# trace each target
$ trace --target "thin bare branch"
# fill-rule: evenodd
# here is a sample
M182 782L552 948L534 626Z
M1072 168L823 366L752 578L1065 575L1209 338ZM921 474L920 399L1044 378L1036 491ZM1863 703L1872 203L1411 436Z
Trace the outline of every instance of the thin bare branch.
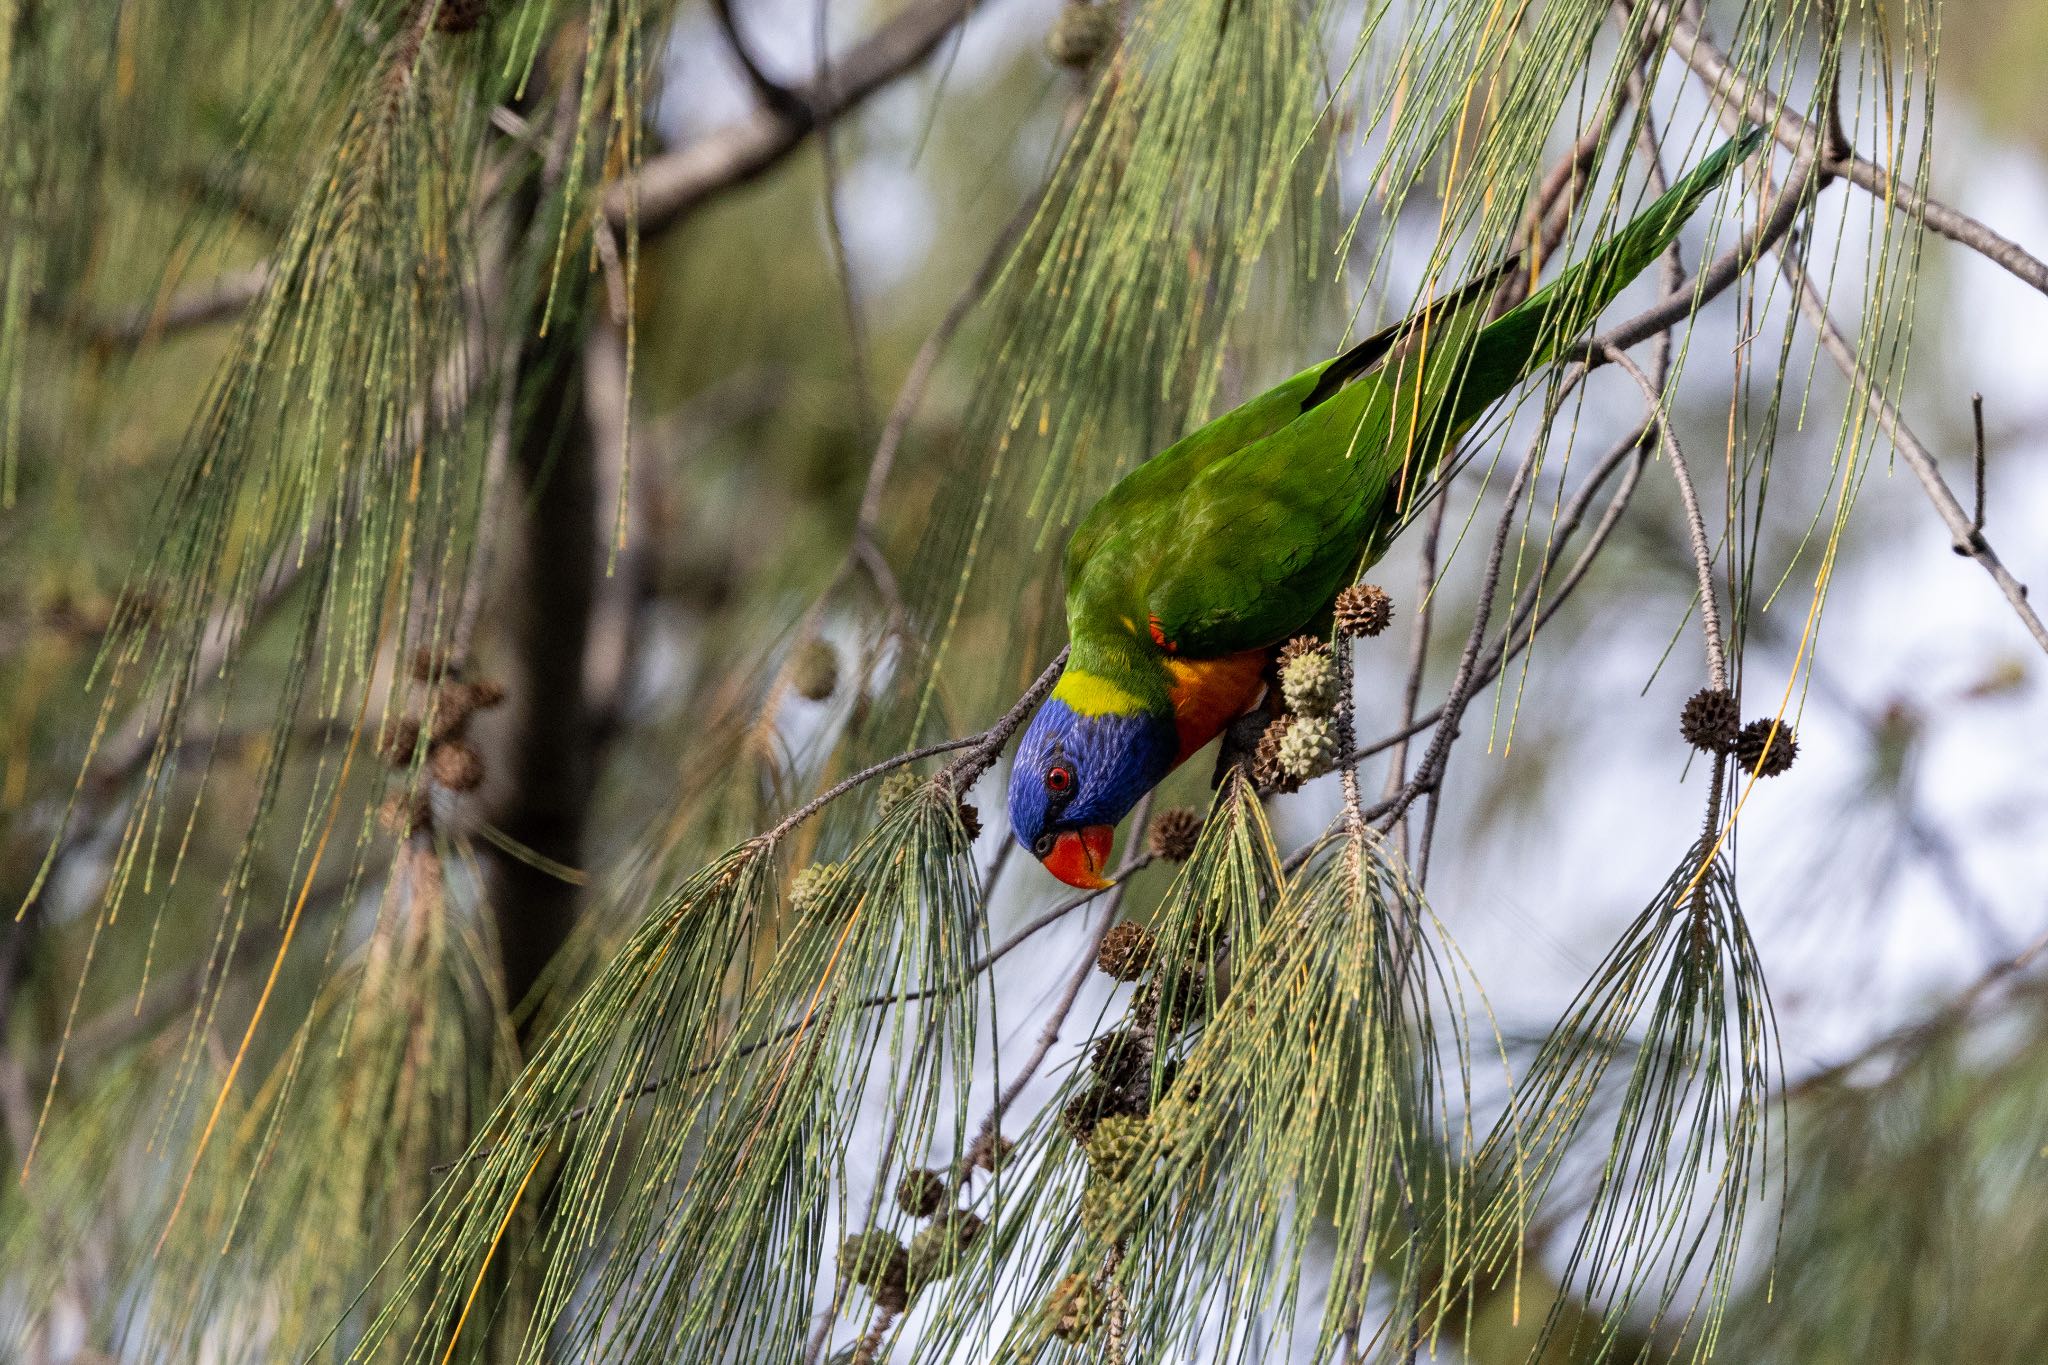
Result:
M1661 446L1679 489L1697 581L1710 686L1724 690L1729 683L1722 625L1713 585L1712 552L1694 483L1681 448L1663 410L1662 395L1642 369L1622 351L1608 350L1607 359L1621 367L1640 388Z
M1781 95L1741 75L1711 41L1669 3L1648 3L1643 6L1654 25L1669 33L1671 50L1708 85L1712 94L1746 119L1769 129L1774 139L1805 161L1812 161L1823 180L1839 177L1876 196L1891 210L1924 223L1929 229L1985 257L2036 290L2048 295L2048 264L1981 222L1923 193L1918 187L1862 156L1830 154L1829 139L1790 107Z
M689 145L646 161L632 179L612 185L605 196L606 213L619 225L635 220L644 237L667 231L710 196L759 176L796 149L810 132L858 108L868 98L920 65L974 8L978 0L920 0L885 23L836 61L828 84L811 83L790 92L804 107L794 113L766 107Z
M2048 629L2028 599L2028 589L2012 574L1946 484L1934 455L1908 426L1898 410L1869 375L1853 347L1834 324L1823 299L1802 265L1787 254L1779 255L1781 268L1796 292L1800 310L1816 330L1822 347L1864 402L1922 486L1960 554L1976 561L1993 580L2031 637L2044 651L2048 651Z
M151 304L86 324L95 343L115 348L136 346L184 329L232 319L264 293L271 279L267 262L226 274L209 284L167 296Z

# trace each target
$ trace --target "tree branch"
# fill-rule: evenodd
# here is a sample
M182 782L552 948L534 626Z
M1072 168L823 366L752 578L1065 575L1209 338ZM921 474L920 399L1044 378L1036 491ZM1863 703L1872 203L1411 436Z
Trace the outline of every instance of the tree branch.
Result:
M110 348L133 347L175 331L231 319L261 296L271 280L268 263L259 264L224 275L204 286L164 296L148 305L87 322L85 326L94 344Z
M1889 209L1920 221L1931 230L1985 257L2036 290L2048 295L2048 264L1981 222L1923 193L1919 188L1876 163L1837 146L1810 122L1790 109L1781 95L1737 73L1723 53L1669 4L1645 4L1652 24L1669 34L1671 50L1710 87L1710 94L1749 121L1768 128L1776 141L1817 166L1823 180L1841 178L1880 198Z
M829 81L809 83L791 90L792 104L782 108L766 107L683 148L649 159L635 175L610 187L604 199L605 211L617 225L635 221L643 237L651 237L671 228L711 195L760 176L797 148L811 131L854 110L871 96L920 65L974 8L979 0L920 0L886 23L834 62Z
M1797 294L1799 308L1816 330L1823 349L1867 405L1873 416L1923 487L1959 553L1977 562L1994 581L2036 643L2048 652L2048 629L2028 599L2028 589L2010 572L1942 478L1935 456L1906 424L1898 410L1872 381L1855 351L1834 324L1823 301L1804 268L1788 255L1780 255L1780 267Z

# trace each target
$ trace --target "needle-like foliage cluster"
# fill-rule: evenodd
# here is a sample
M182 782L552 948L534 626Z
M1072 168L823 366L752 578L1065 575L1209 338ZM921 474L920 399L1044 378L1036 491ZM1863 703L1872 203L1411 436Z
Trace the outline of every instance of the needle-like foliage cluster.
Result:
M479 816L484 760L433 709L474 679L497 528L545 518L557 419L618 427L603 563L616 569L634 490L627 397L592 412L600 354L633 381L643 308L635 210L661 7L630 0L373 0L261 15L237 42L295 58L236 87L194 54L238 27L210 5L187 32L147 6L0 4L0 501L47 478L67 412L23 378L44 329L83 390L109 347L151 342L171 321L175 268L140 315L108 314L88 230L112 173L148 156L151 116L273 176L265 194L213 172L168 254L240 266L239 321L205 361L132 575L93 640L91 740L27 903L83 924L82 972L107 942L151 964L174 885L217 874L189 1017L77 1085L63 1076L64 1022L0 1236L11 1270L0 1273L0 1325L47 1337L59 1305L138 1358L540 1361L1401 1360L1477 1346L1505 1298L1527 1360L1852 1360L1979 1339L1937 1275L1894 1247L1960 1247L1958 1224L1991 1228L1985 1282L2018 1299L2048 1240L2023 1199L2040 1059L1963 1017L1928 1035L1868 1094L1833 1076L1788 1097L1762 961L1735 893L1733 843L1754 784L1708 745L1709 829L1526 1055L1484 1035L1480 989L1422 893L1450 741L1604 543L1657 452L1679 482L1713 689L1734 706L1756 620L1786 584L1811 595L1790 677L1747 681L1790 704L1908 347L1920 241L1874 194L1837 227L1814 207L1858 147L1902 177L1925 144L1932 7L1660 0L1146 0L1089 8L1099 48L1070 68L1054 158L956 312L985 326L963 427L888 484L914 401L890 425L843 564L784 644L665 667L695 729L614 866L555 865ZM939 777L845 767L963 731L1029 686L1059 637L1062 533L1122 474L1212 412L1520 250L1524 292L1585 251L1724 134L1755 123L1777 138L1630 301L1664 303L1642 388L1643 422L1577 483L1571 463L1595 352L1553 374L1501 515L1476 621L1435 730L1411 724L1381 805L1362 810L1349 655L1292 691L1329 715L1314 766L1343 768L1344 815L1291 861L1252 782L1227 763L1170 876L1136 853L1115 889L1052 908L992 948L1005 870L1030 865L970 797L1024 712L967 743ZM1833 462L1788 555L1767 512L1778 440L1808 417L1793 333L1838 297L1857 310L1863 380L1844 400ZM473 835L624 912L586 931L521 1014L505 997ZM868 49L798 91L762 69L721 4L759 116L704 142L746 181L864 97ZM1670 433L1684 325L1711 296L1736 317L1715 525ZM1457 541L1430 532L1408 723ZM1035 1016L998 1021L996 975L1024 966ZM1871 1285L1903 1306L1842 1335L1838 1310ZM825 154L826 238L846 266L835 141ZM1071 972L1031 940L1058 921L1087 926ZM1494 470L1508 416L1444 467ZM220 802L230 731L249 730L250 773ZM849 269L839 299L859 348L864 300ZM70 861L90 841L102 870L81 898ZM1711 71L1690 35L1708 19L1725 35ZM1475 1078L1475 1054L1504 1060L1499 1094ZM1489 516L1490 473L1454 515ZM796 614L764 592L746 626Z

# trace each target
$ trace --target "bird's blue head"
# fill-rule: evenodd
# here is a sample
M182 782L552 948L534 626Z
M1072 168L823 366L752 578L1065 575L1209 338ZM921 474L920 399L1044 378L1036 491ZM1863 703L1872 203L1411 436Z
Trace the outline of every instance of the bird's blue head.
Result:
M1171 715L1156 716L1116 689L1086 675L1069 672L1031 721L1020 744L1010 776L1008 807L1014 837L1058 878L1079 888L1098 889L1110 884L1107 874L1116 823L1172 769L1179 743Z

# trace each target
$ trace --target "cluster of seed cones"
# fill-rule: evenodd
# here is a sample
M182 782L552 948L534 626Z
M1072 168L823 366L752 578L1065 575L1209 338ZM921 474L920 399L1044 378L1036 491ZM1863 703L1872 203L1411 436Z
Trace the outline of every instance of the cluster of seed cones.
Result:
M1159 1061L1159 1054L1207 1012L1210 980L1202 963L1165 952L1151 929L1130 920L1113 926L1098 945L1097 966L1107 976L1139 987L1127 1025L1098 1036L1090 1046L1087 1082L1060 1110L1061 1128L1087 1159L1089 1174L1080 1195L1079 1216L1084 1231L1099 1242L1111 1241L1131 1193L1130 1181L1156 1140L1153 1110L1158 1098L1173 1090L1181 1066L1174 1058ZM1109 1291L1088 1274L1073 1274L1060 1281L1044 1308L1052 1332L1067 1341L1082 1341L1094 1335L1105 1319ZM1200 829L1189 811L1187 819L1155 822L1152 839L1185 857Z
M895 1203L903 1213L923 1224L906 1245L893 1231L874 1227L848 1236L841 1244L838 1261L843 1277L867 1291L879 1309L900 1314L918 1292L956 1272L983 1228L984 1220L971 1210L955 1206L955 1199L967 1174L976 1169L992 1169L1009 1144L996 1140L978 1142L953 1178L941 1170L922 1168L907 1171L896 1186Z
M1739 705L1733 694L1724 689L1706 688L1692 695L1681 710L1680 731L1687 743L1706 753L1733 756L1742 767L1763 777L1774 777L1788 771L1797 757L1798 745L1793 726L1772 716L1741 723Z
M1341 757L1334 714L1338 701L1339 678L1334 655L1326 644L1308 635L1289 640L1277 657L1281 710L1262 732L1252 766L1253 783L1262 791L1293 791L1309 780L1335 769ZM1340 592L1335 602L1334 619L1338 632L1355 638L1381 634L1392 621L1393 610L1390 596L1374 584L1355 584Z
M1339 756L1333 713L1336 697L1337 674L1334 656L1326 644L1304 635L1287 642L1277 659L1283 708L1262 733L1253 761L1253 781L1263 791L1292 791L1333 768Z
M405 773L420 759L427 789L408 802L403 794L395 794L385 808L386 822L403 834L425 829L431 825L430 793L433 788L456 793L474 792L486 777L483 757L467 737L472 718L503 703L506 693L502 685L488 678L464 682L444 657L423 648L412 659L412 678L424 693L424 705L393 723L382 735L378 750L389 767Z

